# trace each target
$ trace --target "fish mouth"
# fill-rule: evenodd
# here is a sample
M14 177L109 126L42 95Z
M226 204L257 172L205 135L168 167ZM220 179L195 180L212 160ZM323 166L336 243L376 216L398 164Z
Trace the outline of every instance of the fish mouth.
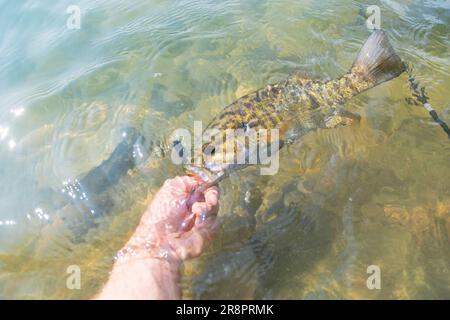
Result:
M201 178L204 182L210 181L211 179L211 175L212 173L208 170L206 168L193 166L191 165L186 165L185 168L186 173L190 176L197 176Z
M213 171L204 166L186 165L185 166L186 175L199 177L203 181L200 185L193 190L193 192L203 192L210 187L217 184L224 178L227 176L226 171L222 169L223 170L217 171Z

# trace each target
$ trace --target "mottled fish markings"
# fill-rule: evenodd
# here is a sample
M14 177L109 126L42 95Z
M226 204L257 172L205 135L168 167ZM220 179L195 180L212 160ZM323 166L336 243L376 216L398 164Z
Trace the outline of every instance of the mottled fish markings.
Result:
M294 73L286 80L279 83L273 84L242 97L228 106L210 122L206 129L218 129L221 133L228 129L255 129L279 129L280 149L285 143L317 129L335 128L339 126L345 126L359 121L360 116L347 111L343 107L346 101L358 94L373 87L398 76L405 70L405 66L392 48L384 31L376 29L366 41L349 72L337 79L331 80L316 80L306 77L300 73ZM238 167L206 162L201 165L187 165L188 173L209 177L207 183L211 184L217 181L231 170ZM202 150L207 150L209 144L205 144Z
M206 129L216 129L222 133L228 129L241 129L244 133L249 130L272 129L279 129L279 147L314 130L349 125L359 120L359 116L346 111L342 106L347 100L360 93L381 83L397 77L405 70L405 66L389 44L387 37L382 30L374 31L366 42L349 72L336 80L313 80L299 73L294 73L285 81L270 85L242 97L227 107L209 123ZM80 214L61 217L73 232L77 241L81 241L89 229L96 226L95 216L102 216L110 211L112 204L107 189L114 185L130 170L135 168L137 159L152 154L165 155L167 148L154 141L147 141L133 129L128 129L122 142L118 145L109 158L93 169L82 178L65 186L61 192L50 191L51 207L58 211L62 208L71 208ZM186 166L187 174L198 174L207 178L203 187L216 183L230 172L243 166L216 163L213 157L210 163L204 163L199 166ZM174 141L172 148L179 147L180 141ZM205 144L202 150L207 150L210 145Z

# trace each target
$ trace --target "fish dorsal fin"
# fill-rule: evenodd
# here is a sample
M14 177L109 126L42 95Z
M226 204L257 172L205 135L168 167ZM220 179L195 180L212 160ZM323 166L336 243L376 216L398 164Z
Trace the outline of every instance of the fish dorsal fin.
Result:
M299 84L303 86L305 86L311 83L321 83L331 80L326 77L320 76L301 70L295 70L288 76L287 81L289 83L294 83Z

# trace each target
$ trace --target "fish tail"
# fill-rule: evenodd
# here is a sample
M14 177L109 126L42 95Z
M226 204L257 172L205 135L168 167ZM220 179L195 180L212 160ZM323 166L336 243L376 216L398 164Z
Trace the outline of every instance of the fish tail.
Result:
M389 42L387 35L383 30L375 30L369 37L361 49L351 69L351 73L364 78L370 84L368 88L376 86L384 82L392 79L398 76L407 69L406 67Z

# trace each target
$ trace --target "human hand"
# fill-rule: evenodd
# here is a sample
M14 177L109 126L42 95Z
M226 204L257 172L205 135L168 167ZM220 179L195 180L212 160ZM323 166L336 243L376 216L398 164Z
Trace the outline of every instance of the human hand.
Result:
M199 256L211 240L213 235L217 228L216 217L219 206L219 189L215 186L209 188L203 192L193 192L194 188L200 185L203 181L195 177L184 176L167 180L157 193L141 219L139 226L127 245L132 250L139 251L143 250L153 257L160 258L174 259L178 261Z

